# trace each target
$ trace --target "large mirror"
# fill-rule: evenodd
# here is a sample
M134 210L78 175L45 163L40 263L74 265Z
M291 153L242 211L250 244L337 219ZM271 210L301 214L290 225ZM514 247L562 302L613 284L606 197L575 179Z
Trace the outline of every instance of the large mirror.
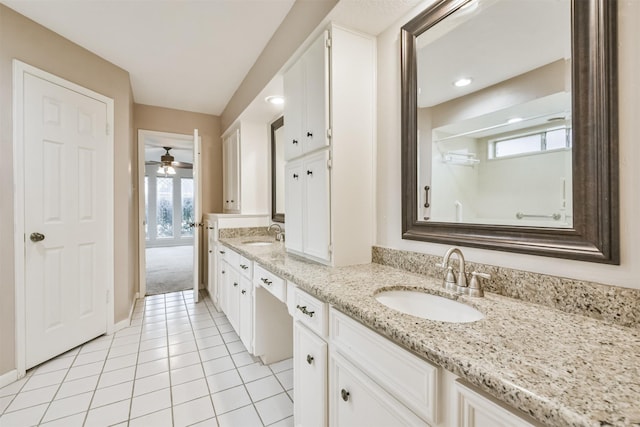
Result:
M284 144L284 117L282 116L271 123L271 153L272 185L272 221L277 222L284 223L285 213L284 181L285 175Z
M618 264L617 143L617 113L615 31L616 11L615 0L442 0L402 27L402 84L403 238L488 248Z

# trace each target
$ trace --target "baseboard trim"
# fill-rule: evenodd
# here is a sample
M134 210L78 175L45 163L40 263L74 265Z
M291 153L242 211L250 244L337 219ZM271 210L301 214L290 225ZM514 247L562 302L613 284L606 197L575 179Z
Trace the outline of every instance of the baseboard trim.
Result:
M14 382L18 380L18 371L15 369L4 374L0 375L0 388L1 388Z
M114 333L125 328L130 326L131 324L133 313L135 308L136 302L139 298L139 292L137 292L134 296L133 302L130 308L130 312L127 318L119 322L114 325Z

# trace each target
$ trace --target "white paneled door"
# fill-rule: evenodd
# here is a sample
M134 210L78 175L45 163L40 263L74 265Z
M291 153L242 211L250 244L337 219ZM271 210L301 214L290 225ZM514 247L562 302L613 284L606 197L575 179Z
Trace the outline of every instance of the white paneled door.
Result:
M112 204L107 198L112 173L103 171L103 163L108 155L107 105L103 102L25 72L23 94L24 190L25 270L25 352L27 369L106 332L108 299L107 284L110 268L108 210Z

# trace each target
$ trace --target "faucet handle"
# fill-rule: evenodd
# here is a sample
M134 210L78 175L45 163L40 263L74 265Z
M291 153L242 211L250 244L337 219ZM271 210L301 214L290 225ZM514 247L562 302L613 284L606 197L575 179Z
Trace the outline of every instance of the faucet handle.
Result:
M483 297L484 295L483 289L482 287L481 278L488 279L492 278L490 274L473 271L471 274L472 275L469 287L468 295L474 297Z
M444 280L443 287L448 290L455 291L457 286L457 284L453 269L451 266L448 266Z

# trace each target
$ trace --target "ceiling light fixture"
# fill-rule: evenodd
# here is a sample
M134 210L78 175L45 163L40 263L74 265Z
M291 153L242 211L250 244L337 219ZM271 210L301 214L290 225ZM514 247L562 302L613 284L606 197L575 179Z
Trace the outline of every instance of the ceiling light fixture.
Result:
M271 104L276 105L280 105L284 104L285 100L283 96L276 95L274 96L269 96L265 98L265 101Z
M162 166L162 165L158 168L157 172L158 174L171 175L175 175L176 173L175 169L171 166Z
M468 86L470 83L471 85L472 79L470 78L461 78L453 82L453 84L457 87L461 87Z

